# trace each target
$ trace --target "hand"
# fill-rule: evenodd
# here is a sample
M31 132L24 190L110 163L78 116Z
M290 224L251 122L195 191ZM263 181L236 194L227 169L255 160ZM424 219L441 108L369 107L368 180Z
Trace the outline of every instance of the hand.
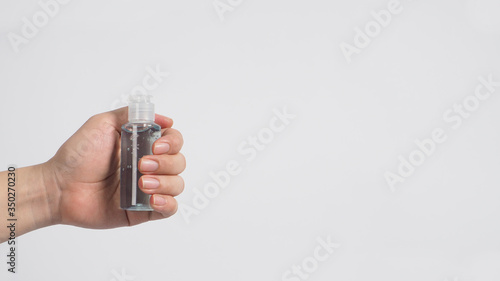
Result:
M185 158L179 152L183 144L183 138L179 131L171 128L173 123L172 119L157 114L154 122L161 126L162 136L153 145L153 155L144 156L139 162L139 170L144 174L139 180L139 187L146 193L152 195L150 203L155 211L128 211L120 209L120 143L121 126L128 122L128 112L126 107L99 114L92 117L70 138L63 144L54 157L45 163L46 177L53 177L51 182L55 183L55 187L46 187L47 191L57 196L50 196L51 205L54 222L89 228L109 228L134 225L151 220L165 218L174 214L177 209L177 203L174 197L182 192L184 187L183 179L177 175L185 169Z

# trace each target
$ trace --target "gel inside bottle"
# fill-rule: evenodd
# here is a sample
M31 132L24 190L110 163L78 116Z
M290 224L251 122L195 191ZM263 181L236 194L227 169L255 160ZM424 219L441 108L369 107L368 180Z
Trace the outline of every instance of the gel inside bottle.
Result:
M138 211L152 211L150 204L150 196L141 191L138 185L138 181L142 175L138 169L138 162L143 156L152 154L152 144L161 136L161 127L154 123L154 104L150 102L150 96L144 95L134 95L129 97L128 115L129 123L122 125L121 140L120 197L120 205L121 209Z

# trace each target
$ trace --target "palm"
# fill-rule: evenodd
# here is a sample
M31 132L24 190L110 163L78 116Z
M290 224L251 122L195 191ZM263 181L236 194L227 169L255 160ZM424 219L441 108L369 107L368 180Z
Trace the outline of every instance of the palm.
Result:
M108 228L129 225L147 221L151 212L130 212L119 209L120 200L119 196L120 140L120 132L111 116L107 115L97 115L85 123L59 150L52 160L58 167L58 177L61 182L59 186L62 194L59 208L62 215L63 223L92 228Z

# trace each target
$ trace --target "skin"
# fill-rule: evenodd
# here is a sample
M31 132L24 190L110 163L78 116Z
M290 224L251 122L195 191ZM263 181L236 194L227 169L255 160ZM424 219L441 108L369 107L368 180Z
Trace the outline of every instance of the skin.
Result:
M161 126L162 135L153 145L153 155L144 156L139 162L139 170L144 174L139 180L139 186L144 192L152 195L150 203L155 211L127 211L120 209L120 170L120 143L121 125L128 122L128 112L126 107L93 116L72 136L62 145L53 158L44 163L29 167L17 168L15 174L16 206L15 204L16 224L16 236L44 227L57 224L65 224L88 228L103 229L134 225L149 221L171 217L177 210L177 203L174 197L180 194L184 188L184 181L179 175L186 167L185 157L179 152L183 144L183 138L179 131L172 129L173 122L170 118L157 114L154 122ZM7 187L9 171L0 172L0 184L6 188L0 195L0 220L6 223L9 216L7 210ZM0 243L8 241L10 230L5 227L0 227ZM146 171L148 167L154 170Z

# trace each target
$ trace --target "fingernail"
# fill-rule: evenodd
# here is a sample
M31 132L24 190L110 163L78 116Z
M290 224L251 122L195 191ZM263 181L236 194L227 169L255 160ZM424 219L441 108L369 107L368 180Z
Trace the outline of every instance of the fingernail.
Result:
M170 145L168 143L164 142L159 142L161 143L156 143L154 147L154 154L163 154L168 152L170 148Z
M154 178L144 178L143 176L142 181L142 185L144 189L154 189L158 188L160 184L159 181Z
M161 206L166 204L166 200L162 197L157 195L154 195L153 198L154 205Z
M157 162L153 160L149 159L142 159L140 166L140 171L143 172L153 172L157 170L159 166Z

